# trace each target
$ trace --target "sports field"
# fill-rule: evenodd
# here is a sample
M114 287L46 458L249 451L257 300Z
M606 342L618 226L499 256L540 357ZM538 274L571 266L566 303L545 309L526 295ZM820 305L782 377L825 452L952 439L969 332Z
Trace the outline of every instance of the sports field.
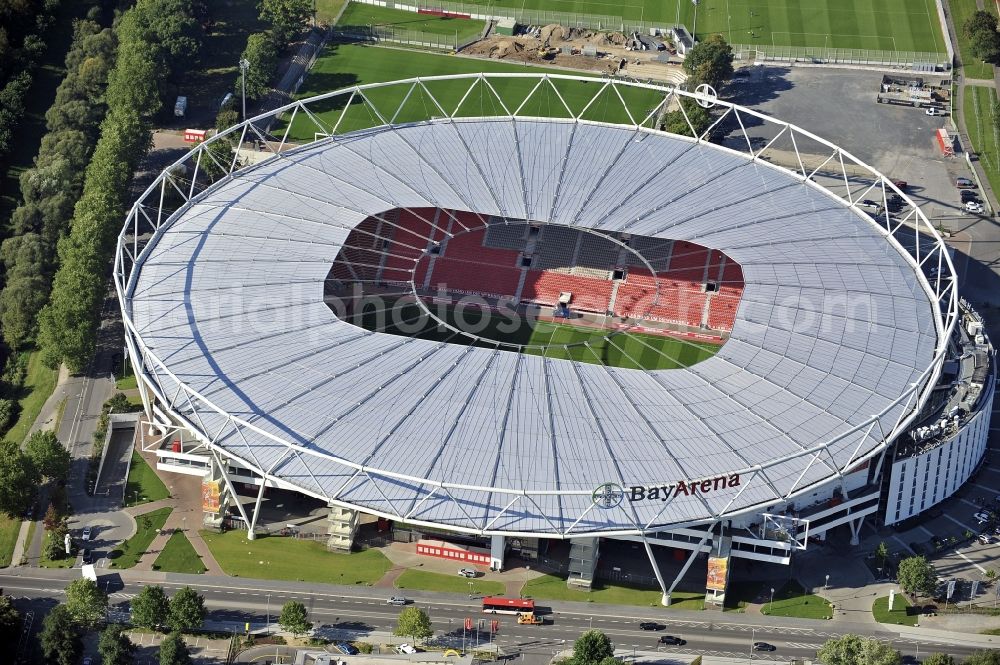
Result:
M458 41L477 36L484 28L485 22L481 20L462 19L428 15L370 5L350 2L338 22L338 28L345 29L351 26L375 27L426 32L450 37L454 36Z
M359 44L330 43L322 54L298 91L297 98L306 98L346 87L413 77L486 72L553 73L566 74L567 72L493 61ZM470 85L469 81L453 82L429 82L426 87L449 114L458 108L458 115L463 117L505 115L503 108L489 89L479 86L458 106ZM309 108L329 131L343 114L337 133L384 124L366 105L357 100L344 112L348 96L327 102L310 104ZM623 123L630 122L620 102L610 90L593 103L582 117L589 120ZM521 109L521 115L568 117L558 96L546 88L531 96L531 101ZM429 119L441 114L427 95L418 92L410 96L394 122L399 123ZM587 83L557 82L555 86L573 113L579 113L595 93L596 88ZM527 97L537 80L506 80L492 83L511 112ZM396 86L367 92L368 99L389 119L405 96L408 87ZM660 96L645 90L621 89L622 95L634 115L644 116L662 100ZM288 138L293 141L311 141L319 130L309 117L301 113L296 115ZM271 131L279 135L284 130L285 122L277 122Z
M384 300L364 306L364 314L346 320L365 329L406 336L465 345L474 343L485 348L498 348L497 342L525 345L524 353L625 368L659 370L690 366L716 354L719 345L660 335L583 327L579 325L554 323L520 317L514 322L513 317L469 307L457 314L455 308L434 306L433 312L450 325L478 336L482 340L476 343L468 336L456 333L423 314L423 310L411 302L397 307L392 300Z
M906 51L944 52L945 48L934 0L700 0L697 7L689 0L465 0L466 5L493 6L515 10L524 9L622 17L626 20L665 24L682 23L702 37L714 33L722 33L730 43L870 49Z

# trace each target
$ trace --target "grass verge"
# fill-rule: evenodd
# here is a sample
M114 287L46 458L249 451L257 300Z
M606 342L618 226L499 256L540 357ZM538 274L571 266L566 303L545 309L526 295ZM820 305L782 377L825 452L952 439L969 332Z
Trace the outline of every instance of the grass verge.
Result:
M0 567L7 567L11 565L13 553L20 528L21 520L17 518L12 518L0 513Z
M318 23L327 25L332 24L334 20L347 0L316 0L316 19Z
M918 617L917 613L913 611L907 599L901 594L896 594L894 600L894 608L890 611L888 607L888 596L878 598L873 602L872 613L878 623L914 626L918 623Z
M493 581L467 579L462 577L410 569L405 571L396 581L396 587L403 589L414 589L461 594L473 593L487 595L502 595L505 590L505 585L499 582Z
M776 591L773 601L768 602L761 606L761 613L765 615L814 619L830 619L833 615L833 610L830 604L824 599L816 595L807 593L797 582L791 581Z
M206 571L201 559L186 536L182 531L176 531L171 536L153 564L153 569L163 572L170 572L192 574L200 574Z
M566 579L560 576L544 575L528 581L522 589L522 595L539 600L555 600L641 606L662 607L661 601L662 593L658 590L654 590L607 584L600 581L595 582L591 592L569 589L566 585ZM670 609L700 610L704 609L704 593L682 592L674 592Z
M366 27L370 26L396 30L411 30L454 38L457 43L477 35L484 29L484 21L423 14L354 2L350 2L337 25L341 27L353 26Z
M157 534L163 527L172 509L168 508L162 508L136 517L137 533L125 541L109 554L111 568L131 568L136 564L147 549Z
M126 506L132 506L169 498L169 492L164 484L137 451L133 450L131 464L125 490Z
M994 106L997 101L996 91L992 88L981 86L966 86L964 91L963 110L966 127L975 152L986 173L990 186L994 192L1000 194L1000 139L994 114Z
M29 355L24 383L21 389L21 396L18 400L19 406L19 415L17 420L7 433L5 438L12 441L21 442L26 438L29 430L37 418L45 402L52 393L55 387L57 379L57 371L44 366L39 352L33 351Z
M50 559L47 554L48 546L51 537L51 533L47 529L42 536L42 543L41 552L39 560L39 566L45 568L62 568L60 569L70 568L74 565L77 559L77 555L73 554L59 559Z
M337 584L372 584L383 576L391 566L389 560L379 551L372 549L356 553L344 554L327 552L323 543L286 537L259 537L252 541L247 540L245 531L237 530L220 534L206 531L201 532L215 559L225 572L230 576Z

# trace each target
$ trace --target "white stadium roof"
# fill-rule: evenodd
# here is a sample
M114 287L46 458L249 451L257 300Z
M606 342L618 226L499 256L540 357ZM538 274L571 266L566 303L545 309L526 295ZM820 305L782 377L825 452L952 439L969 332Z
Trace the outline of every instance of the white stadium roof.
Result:
M884 447L922 402L937 372L948 328L937 301L947 310L955 290L936 295L910 256L876 221L807 177L738 151L637 126L618 126L571 119L445 118L421 123L378 127L318 141L223 177L158 226L154 207L171 177L152 187L123 233L116 270L131 350L158 399L217 450L306 493L388 517L472 532L563 536L640 532L766 507L840 475ZM349 232L368 217L391 209L432 207L695 242L724 252L742 266L745 288L730 338L715 356L688 368L657 371L627 369L370 332L338 319L324 303L324 281ZM635 501L631 487L668 487L683 481L687 489ZM145 222L158 228L133 266L133 238ZM932 261L950 275L950 262L937 244ZM838 169L849 156L830 145ZM915 209L907 228L927 223ZM725 113L755 115L719 102ZM874 174L877 197L885 182Z

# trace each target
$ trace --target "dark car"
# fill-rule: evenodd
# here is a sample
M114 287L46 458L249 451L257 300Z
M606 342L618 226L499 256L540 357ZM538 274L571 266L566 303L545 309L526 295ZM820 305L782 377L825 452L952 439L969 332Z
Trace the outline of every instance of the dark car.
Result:
M908 185L907 181L895 179L891 180L892 184L898 188L899 190L904 192L908 189Z
M659 643L667 645L676 646L680 646L686 644L686 640L675 636L669 635L664 635L659 638Z
M338 650L347 655L358 655L359 651L356 647L346 642L342 642L335 645Z
M81 554L82 558L82 564L92 564L92 559L90 551L86 549L84 549Z
M656 631L664 629L665 625L654 622L646 621L639 624L640 629L646 631Z
M770 643L762 642L754 642L753 647L754 651L760 651L771 652L776 651L776 647Z

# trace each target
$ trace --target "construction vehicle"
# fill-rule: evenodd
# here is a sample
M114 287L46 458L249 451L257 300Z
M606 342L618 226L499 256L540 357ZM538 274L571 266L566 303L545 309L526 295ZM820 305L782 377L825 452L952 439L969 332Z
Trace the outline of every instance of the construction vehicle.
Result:
M544 625L544 620L533 613L521 613L517 615L517 623L520 625Z

